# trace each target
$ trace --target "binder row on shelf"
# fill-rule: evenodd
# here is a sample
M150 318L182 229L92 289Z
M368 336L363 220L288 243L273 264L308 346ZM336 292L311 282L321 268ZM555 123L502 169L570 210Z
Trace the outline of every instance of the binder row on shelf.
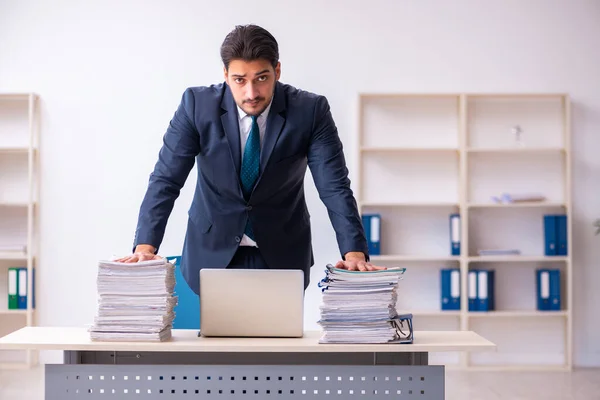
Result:
M468 273L468 311L495 311L495 274L494 270L471 269Z
M544 254L547 256L567 256L568 240L567 215L561 214L552 214L543 216L544 232ZM368 244L368 248L370 255L381 255L381 215L377 213L362 214L362 222L365 232ZM450 254L453 256L460 256L461 252L461 216L457 213L451 213L449 219ZM479 250L478 254L482 256L491 255L520 255L519 249L490 249L488 250Z
M495 271L491 269L470 269L467 277L468 311L474 312L481 311L492 311L496 310L495 297ZM561 273L559 269L537 268L536 273L536 306L538 311L561 311ZM443 268L441 272L441 310L460 310L461 301L460 278L460 268Z
M485 270L471 269L468 274L468 297L469 311L495 311L494 270ZM456 268L445 268L441 270L441 310L461 310L460 282L460 269Z
M20 309L24 310L27 309L28 295L28 271L26 267L12 267L8 269L8 310L15 310ZM35 288L35 269L32 269L32 287ZM32 304L32 308L35 308L35 289L33 289Z

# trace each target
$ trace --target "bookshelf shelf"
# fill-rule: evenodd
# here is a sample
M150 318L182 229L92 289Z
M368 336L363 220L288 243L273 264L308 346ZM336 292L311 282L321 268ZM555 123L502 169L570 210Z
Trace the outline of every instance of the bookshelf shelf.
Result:
M508 204L500 203L470 203L466 206L473 209L478 208L533 208L538 208L557 207L564 208L567 206L563 203L537 202L520 202L516 203L506 203Z
M514 371L517 369L522 372L567 372L571 370L571 368L567 366L561 365L553 365L541 364L537 365L533 364L520 364L516 366L512 364L508 364L506 365L483 365L471 366L467 369L474 372L509 372Z
M31 97L31 96L38 97L34 94L26 93L0 93L0 101L29 101Z
M456 318L461 316L460 311L453 311L431 310L415 310L411 311L407 310L407 311L398 310L400 314L411 313L415 317L452 317Z
M565 311L525 311L518 310L514 311L500 311L478 312L468 312L470 318L539 318L546 318L567 317L568 313Z
M39 96L34 93L9 93L0 95L0 337L25 326L34 326L36 313L32 306L34 285L32 279L39 244L38 215L39 210L37 206L39 187ZM22 268L17 273L26 272L27 282L26 286L18 285L18 289L26 289L27 299L26 309L11 309L8 304L8 276L11 268ZM37 364L37 352L29 350L12 352L8 351L0 351L0 369L25 369Z
M2 201L4 202L0 202L0 207L13 208L25 208L30 206L34 207L38 204L36 202L16 201Z
M498 147L500 148L470 148L466 150L469 153L490 153L492 154L497 153L501 154L505 153L512 154L521 154L528 155L540 153L556 153L558 154L566 152L564 148L554 148L550 147L546 148L542 147L536 148L516 147L512 148L508 147L504 148Z
M370 258L374 261L387 261L410 262L433 262L454 261L459 262L461 257L455 256L430 256L408 255L395 255L375 255Z
M572 231L570 98L566 93L365 93L358 96L357 201L361 214L378 214L380 218L380 255L372 255L370 260L380 265L402 266L407 268L397 307L418 317L426 317L427 324L419 327L420 319L415 321L415 328L472 330L488 335L498 343L501 351L490 355L459 355L456 367L469 369L550 370L570 370L572 363ZM492 311L468 312L468 271L495 270L494 290L497 303ZM535 270L541 268L559 269L561 281L561 311L537 311ZM548 214L567 215L567 254L558 256L545 256L543 217ZM459 269L460 310L441 310L441 269ZM540 193L545 197L544 201L497 203L491 200L504 194ZM450 214L460 214L460 255L451 255ZM519 249L520 255L494 256L478 256L481 249ZM514 318L524 324L517 337L513 326ZM535 350L543 345L547 347L542 351Z
M360 150L365 153L370 153L389 152L394 153L417 152L446 152L455 153L460 150L457 148L444 148L442 147L438 148L430 147L432 148L424 147L364 147Z
M16 251L0 251L0 261L26 261L29 257L27 253L20 252Z
M392 207L403 208L414 207L425 208L429 207L440 208L453 208L459 207L459 203L443 202L438 203L434 202L420 202L422 203L415 202L364 202L362 205L365 207L376 207L378 208L383 207L387 207L394 208Z
M478 256L468 257L468 262L479 263L491 262L498 263L526 263L561 262L565 262L569 260L569 257L559 256L537 256L518 255L514 256Z
M18 315L27 316L28 311L26 310L8 310L4 309L6 310L0 310L0 315Z
M31 149L27 147L0 147L0 154L20 154L24 156L28 154L30 151L37 152L37 149Z

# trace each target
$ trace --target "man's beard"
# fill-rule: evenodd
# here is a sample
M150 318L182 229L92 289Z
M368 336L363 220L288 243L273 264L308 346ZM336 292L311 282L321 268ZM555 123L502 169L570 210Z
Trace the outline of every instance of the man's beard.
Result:
M254 116L258 116L264 112L268 105L268 101L267 103L264 98L258 98L259 104L258 102L257 106L262 104L261 108L257 110L247 110L249 111L243 110L249 115ZM247 105L246 101L245 101L241 104L243 105ZM244 109L243 106L242 109Z

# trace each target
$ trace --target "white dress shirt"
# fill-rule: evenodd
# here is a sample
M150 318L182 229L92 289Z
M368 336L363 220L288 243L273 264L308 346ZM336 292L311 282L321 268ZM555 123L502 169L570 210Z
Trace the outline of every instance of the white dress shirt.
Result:
M246 114L238 105L238 119L241 141L240 140L241 148L241 159L243 162L243 157L246 144L251 129L252 123L251 115ZM267 119L270 109L272 101L271 101L265 110L257 117L257 122L259 129L261 156L262 158L262 149L263 145ZM258 247L256 242L244 234L240 242L240 246L253 246Z

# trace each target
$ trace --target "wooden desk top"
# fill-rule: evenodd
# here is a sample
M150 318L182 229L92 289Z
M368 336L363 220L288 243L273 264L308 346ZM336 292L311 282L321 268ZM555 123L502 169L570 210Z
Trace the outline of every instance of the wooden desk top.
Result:
M472 331L415 331L413 344L319 344L318 340L322 333L318 331L306 331L303 338L211 338L197 337L197 330L173 330L171 340L164 342L100 342L91 340L86 327L24 327L0 339L0 350L21 350L25 349L38 350L112 351L177 352L439 352L462 351L468 352L496 350L496 345Z

